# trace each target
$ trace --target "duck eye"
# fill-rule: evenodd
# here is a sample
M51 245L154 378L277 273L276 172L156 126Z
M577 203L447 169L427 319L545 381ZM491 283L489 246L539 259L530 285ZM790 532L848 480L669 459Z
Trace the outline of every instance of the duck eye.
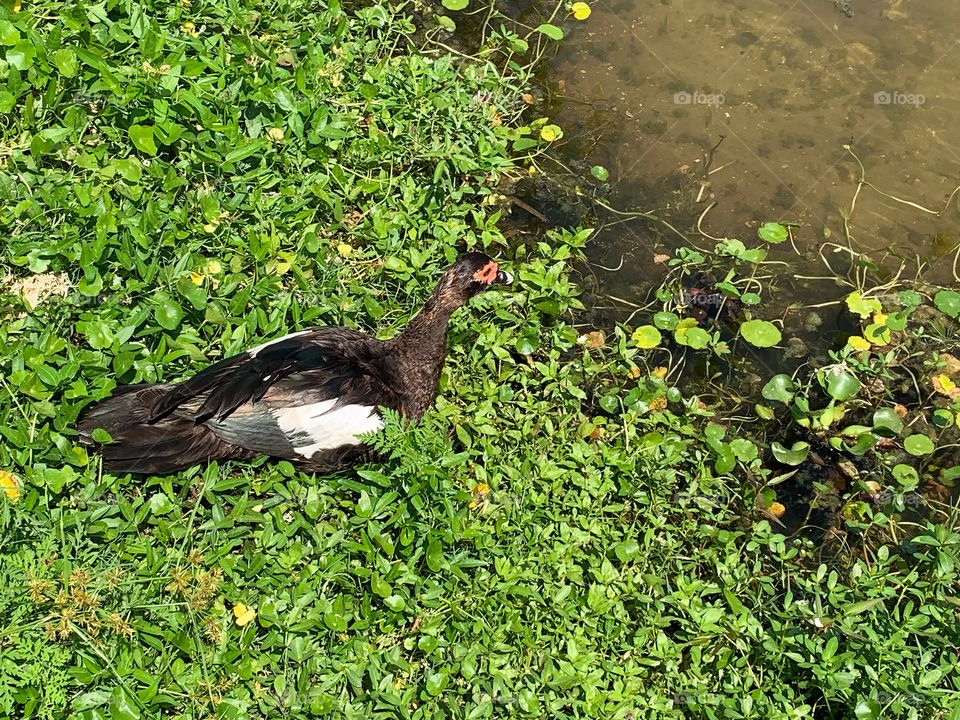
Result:
M498 266L495 262L489 262L473 274L473 280L480 282L490 284L494 282L497 276Z

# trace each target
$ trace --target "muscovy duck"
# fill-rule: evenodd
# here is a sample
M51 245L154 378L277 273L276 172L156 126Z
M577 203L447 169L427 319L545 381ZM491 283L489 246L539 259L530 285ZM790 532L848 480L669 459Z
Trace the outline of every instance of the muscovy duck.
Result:
M292 461L307 471L328 472L370 459L374 453L357 438L383 426L378 407L392 408L413 421L419 420L434 400L446 353L446 337L450 316L473 296L498 284L510 284L513 278L484 253L472 252L461 256L448 268L422 310L399 335L386 342L345 327L311 327L262 344L216 363L180 384L140 384L117 387L111 396L84 412L78 427L81 442L94 446L93 431L101 427L113 440L100 447L105 469L113 473L164 474L213 460L249 460L261 454Z

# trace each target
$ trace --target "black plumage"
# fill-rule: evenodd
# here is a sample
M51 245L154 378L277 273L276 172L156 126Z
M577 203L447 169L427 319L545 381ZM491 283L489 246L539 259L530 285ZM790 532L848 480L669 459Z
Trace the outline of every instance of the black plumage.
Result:
M266 343L215 364L179 384L147 384L117 387L112 396L84 412L78 428L81 442L94 445L93 430L103 428L113 440L100 448L106 470L150 474L166 473L216 459L246 460L262 454L294 461L306 469L328 472L371 458L371 450L356 438L382 425L378 408L389 407L416 421L434 400L446 352L446 331L451 314L474 295L497 284L508 284L512 278L483 253L468 253L449 267L424 307L398 337L383 342L363 333L342 327L309 328Z

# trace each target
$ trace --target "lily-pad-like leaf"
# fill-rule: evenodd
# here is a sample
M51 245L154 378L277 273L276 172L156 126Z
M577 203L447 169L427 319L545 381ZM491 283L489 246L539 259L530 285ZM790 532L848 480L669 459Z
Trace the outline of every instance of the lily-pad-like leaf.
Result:
M870 323L864 330L864 338L873 345L881 346L889 344L892 340L890 327L884 323Z
M766 222L758 230L759 237L766 242L771 243L781 243L787 240L789 236L787 228L783 224L772 222Z
M876 430L886 430L892 435L898 435L903 429L903 422L899 415L891 408L884 407L877 410L873 416L873 425Z
M609 171L604 167L599 165L595 165L591 167L591 175L595 178L600 181L606 181L609 177Z
M678 316L675 313L663 311L654 314L653 319L653 323L658 329L669 331L676 329L680 321Z
M907 437L904 441L904 449L912 455L917 456L927 455L933 452L936 447L933 441L927 435L921 434L914 434Z
M537 31L546 36L554 40L559 41L563 39L564 35L563 31L558 27L548 23L544 23L537 27Z
M766 348L775 346L781 341L782 337L780 330L772 323L764 320L754 319L743 323L740 328L740 334L747 342L756 347Z
M862 318L866 318L877 312L882 312L882 306L878 299L872 298L863 298L859 292L853 292L846 297L845 302L850 311L856 314Z
M547 142L552 142L561 139L563 136L563 131L559 126L552 124L546 124L540 131L540 137Z
M791 377L785 374L779 374L772 377L764 386L761 391L762 396L766 399L772 401L778 401L785 404L790 402L794 395L796 390L796 386Z
M679 326L674 334L674 338L678 344L687 346L693 349L703 349L709 346L711 337L709 333L698 327L691 327Z
M658 329L651 325L645 325L637 328L632 335L632 340L639 348L646 349L658 347L662 340L662 335Z
M906 464L896 464L892 470L892 474L899 484L907 489L914 489L919 483L919 476L916 469Z
M860 381L852 374L845 370L841 370L834 372L828 372L826 375L826 390L831 397L840 402L844 402L857 395L861 387Z
M808 442L798 441L789 449L779 443L775 442L771 444L771 449L773 454L777 461L785 465L796 466L804 462L809 452L809 446Z
M940 290L934 297L934 302L937 308L952 318L956 318L960 317L960 292L949 290Z
M469 0L442 0L442 4L446 9L454 11L458 11L463 10L469 6Z

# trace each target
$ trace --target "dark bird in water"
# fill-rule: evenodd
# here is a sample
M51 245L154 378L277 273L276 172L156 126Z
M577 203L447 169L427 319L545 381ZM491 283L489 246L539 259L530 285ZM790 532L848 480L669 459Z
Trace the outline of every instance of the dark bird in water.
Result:
M485 254L473 251L460 257L448 268L422 310L399 335L386 342L345 327L316 327L289 334L218 362L180 384L141 384L118 387L110 397L87 410L79 422L80 441L92 445L94 429L105 429L113 441L100 447L105 470L116 473L163 474L214 460L249 460L260 454L292 461L308 471L329 472L372 458L373 452L357 438L383 426L378 407L390 408L412 420L419 420L434 400L446 353L446 337L450 316L473 296L498 284L508 285L513 279Z

